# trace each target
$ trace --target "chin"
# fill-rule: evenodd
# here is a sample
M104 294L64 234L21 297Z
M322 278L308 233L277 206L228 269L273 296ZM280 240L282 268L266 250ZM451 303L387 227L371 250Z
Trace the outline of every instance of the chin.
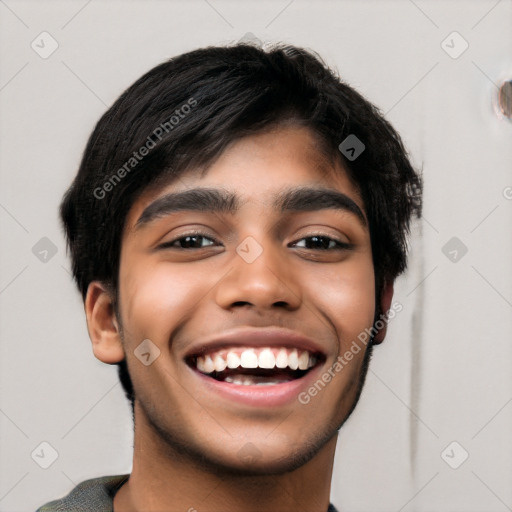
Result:
M337 435L337 429L334 427L324 431L323 435L319 437L317 433L312 432L309 441L302 441L286 446L281 443L280 447L275 446L264 439L249 441L241 448L234 449L231 453L226 453L226 446L218 447L223 453L203 453L202 467L208 466L216 472L240 476L257 476L280 475L295 471L313 459L331 439ZM264 445L261 450L257 447Z

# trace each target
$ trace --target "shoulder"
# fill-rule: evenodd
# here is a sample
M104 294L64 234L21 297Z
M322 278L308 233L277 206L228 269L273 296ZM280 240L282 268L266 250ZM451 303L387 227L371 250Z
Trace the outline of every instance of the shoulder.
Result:
M128 478L129 474L123 475L107 476L86 480L75 487L69 494L62 498L45 504L38 508L36 512L112 512L113 508L113 497L115 493L119 488Z

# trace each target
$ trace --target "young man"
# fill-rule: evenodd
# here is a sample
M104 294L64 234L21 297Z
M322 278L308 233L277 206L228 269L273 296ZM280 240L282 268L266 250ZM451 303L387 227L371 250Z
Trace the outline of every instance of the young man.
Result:
M400 138L376 108L329 70L316 55L299 48L277 46L267 51L248 45L199 49L160 64L134 83L99 121L88 142L78 173L60 208L72 258L74 276L82 294L94 356L106 363L119 365L120 379L133 407L135 432L132 474L91 479L79 485L66 497L41 507L39 511L250 512L335 511L329 500L337 433L355 407L363 386L373 346L383 341L392 307L393 281L406 267L407 237L411 215L421 213L421 179L412 168Z

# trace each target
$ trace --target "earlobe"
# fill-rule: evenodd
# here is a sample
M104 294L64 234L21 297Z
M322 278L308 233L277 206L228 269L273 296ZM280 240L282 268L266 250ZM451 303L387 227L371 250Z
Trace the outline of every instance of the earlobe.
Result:
M379 344L383 342L385 338L387 330L387 314L391 306L394 289L392 280L391 282L386 282L383 287L380 300L380 309L381 315L376 319L375 326L378 330L374 337L373 342L375 344Z
M122 344L119 326L115 314L111 295L103 284L97 281L93 281L89 285L84 305L86 315L88 332L91 340L94 354L100 361L110 364L115 364L123 360L125 356Z

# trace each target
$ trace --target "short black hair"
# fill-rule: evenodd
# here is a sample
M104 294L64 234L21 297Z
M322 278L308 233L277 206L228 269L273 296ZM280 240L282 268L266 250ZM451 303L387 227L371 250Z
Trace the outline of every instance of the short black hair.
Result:
M60 212L72 261L72 273L84 300L91 280L101 281L111 290L116 310L122 233L129 210L143 191L169 181L190 169L207 169L234 140L270 129L281 123L295 123L309 128L330 160L340 159L361 194L369 223L377 296L386 282L392 281L405 270L407 262L407 237L412 216L421 214L422 178L410 162L401 138L379 110L329 68L316 53L299 47L279 44L263 49L251 44L236 44L229 46L211 46L184 53L151 69L126 90L100 119L88 140L77 175L62 201ZM364 151L355 159L347 157L338 147L349 136L356 136L364 145ZM125 360L119 364L119 375L126 394L133 404L133 389Z

